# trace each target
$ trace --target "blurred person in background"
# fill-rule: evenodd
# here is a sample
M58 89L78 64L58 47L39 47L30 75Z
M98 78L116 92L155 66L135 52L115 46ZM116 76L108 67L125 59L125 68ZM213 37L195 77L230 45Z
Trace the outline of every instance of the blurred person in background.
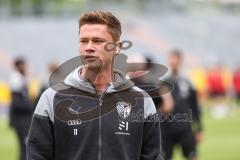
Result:
M239 106L240 104L240 66L238 66L238 67L234 73L233 76L233 87L236 99L237 106Z
M157 111L160 112L164 113L168 113L172 111L172 98L169 94L171 88L163 88L164 82L162 81L155 82L154 79L151 74L156 74L155 71L156 68L152 65L153 61L151 57L145 55L145 56L141 54L136 54L138 55L132 55L128 57L128 62L133 63L143 63L142 70L140 71L133 72L129 72L128 75L134 84L149 94L152 98L155 105ZM162 95L162 91L164 90L163 94ZM146 76L144 75L149 74ZM158 88L158 90L155 89ZM165 102L164 104L162 103Z
M232 73L231 71L227 69L227 67L222 64L218 64L213 66L208 70L207 77L207 90L211 104L211 113L213 117L218 119L221 118L225 117L230 111L231 107L229 99L230 98L229 93L232 83Z
M43 82L41 86L37 96L35 100L35 106L36 106L43 92L48 88L49 88L49 86L48 82L44 81L46 82ZM48 80L49 79L52 73L60 66L59 62L55 61L53 61L49 63L48 68L48 75L49 73L48 78L49 76Z
M214 66L209 69L207 77L208 83L208 91L210 98L218 98L226 95L226 88L222 74L222 69L220 65L216 65L218 66Z
M12 98L10 106L10 126L14 128L16 132L19 143L20 153L19 151L20 156L19 160L26 160L26 140L28 133L34 108L28 94L28 82L26 76L27 78L27 68L25 60L22 58L16 58L14 62L14 72L11 74L9 84L11 91L11 96Z
M165 155L166 160L171 160L173 155L174 146L178 144L182 147L183 154L186 159L195 160L197 159L197 151L196 146L202 139L202 127L201 123L200 110L197 98L196 90L192 85L188 78L184 77L181 72L181 66L183 62L183 53L179 50L171 50L168 58L169 60L170 74L165 80L173 85L173 89L171 93L172 99L173 99L173 103L167 105L173 105L173 110L170 117L161 122L162 140L162 145Z

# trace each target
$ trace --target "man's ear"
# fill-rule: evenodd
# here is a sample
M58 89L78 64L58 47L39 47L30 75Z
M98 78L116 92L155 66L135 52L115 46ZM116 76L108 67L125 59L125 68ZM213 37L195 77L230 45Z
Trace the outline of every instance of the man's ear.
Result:
M116 55L119 54L120 50L119 46L118 48L117 46L115 50L114 51L115 56Z
M121 49L121 42L117 42L116 49L115 47L114 53L115 55L119 54L119 53Z

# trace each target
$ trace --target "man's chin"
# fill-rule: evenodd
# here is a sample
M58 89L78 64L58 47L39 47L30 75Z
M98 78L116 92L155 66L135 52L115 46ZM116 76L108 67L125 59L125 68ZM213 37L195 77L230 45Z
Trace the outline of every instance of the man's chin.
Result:
M94 59L83 59L83 61L82 61L84 66L90 69L101 69L103 65L103 62L102 64L101 60L93 58Z
M84 65L87 69L92 70L101 70L103 66L102 64L94 63L88 63Z

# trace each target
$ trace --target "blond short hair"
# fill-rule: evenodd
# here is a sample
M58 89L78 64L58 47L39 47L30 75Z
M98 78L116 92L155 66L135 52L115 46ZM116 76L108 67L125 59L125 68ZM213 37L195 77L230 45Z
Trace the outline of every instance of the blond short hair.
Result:
M103 24L107 26L108 30L108 31L111 35L114 41L118 41L120 40L121 32L121 24L119 20L111 13L110 12L98 11L90 11L92 12L88 12L81 15L79 19L79 31L82 26L86 24Z

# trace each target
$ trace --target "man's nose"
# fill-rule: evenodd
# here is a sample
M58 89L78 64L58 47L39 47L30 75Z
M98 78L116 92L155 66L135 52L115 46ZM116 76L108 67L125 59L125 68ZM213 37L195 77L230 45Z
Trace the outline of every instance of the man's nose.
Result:
M88 53L91 53L95 51L93 44L91 41L89 41L86 47L86 50L84 50Z

